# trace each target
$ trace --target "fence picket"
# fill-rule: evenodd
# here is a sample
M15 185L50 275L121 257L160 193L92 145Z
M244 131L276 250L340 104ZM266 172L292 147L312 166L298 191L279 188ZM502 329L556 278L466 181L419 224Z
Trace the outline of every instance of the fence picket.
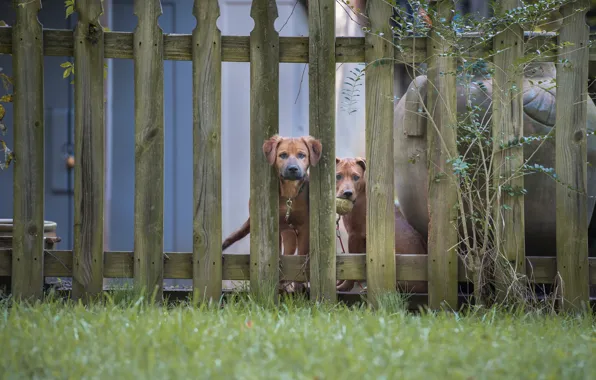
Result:
M555 169L561 183L556 183L556 221L557 267L560 277L560 293L563 298L561 308L568 310L578 308L589 301L587 194L587 135L588 63L589 28L585 20L586 10L577 11L582 7L589 9L591 2L584 0L564 5L561 10L564 21L559 33L559 44L571 42L571 45L563 47L559 51L556 75L556 153Z
M250 177L250 252L251 258L250 287L252 292L265 299L277 299L277 285L279 281L279 234L278 201L279 181L274 169L265 160L262 149L264 141L278 132L279 114L279 35L273 24L278 16L277 6L274 0L253 0L250 14L256 24L250 35L250 73L251 77L250 100L250 129L251 135L250 144L251 148L250 161L251 172Z
M493 148L496 152L493 164L493 183L498 192L494 208L495 233L496 251L504 254L517 273L525 274L525 247L524 198L523 194L510 196L503 186L509 186L513 188L524 188L524 178L519 172L524 163L523 146L508 147L508 143L518 140L523 136L523 78L517 65L519 60L524 54L523 30L519 24L511 25L493 39L493 46L496 53L494 58L495 72L493 79L492 130ZM497 285L497 296L502 300L507 291L507 284L511 284L513 277L508 268L499 264L495 269ZM520 0L505 0L501 2L501 12L519 7ZM507 148L499 148L503 143Z
M335 198L335 55L335 0L313 0L309 5L309 103L309 122L310 134L321 141L323 148L321 158L317 166L310 169L310 294L312 300L325 299L329 301L335 301L337 297L335 275L336 271Z
M222 291L222 260L221 239L222 235L221 144L221 33L217 27L216 22L220 14L218 0L195 0L193 12L197 20L197 26L193 32L193 103L194 163L194 220L193 235L194 239L193 252L193 291L195 303L201 300L218 301Z
M75 79L75 123L74 212L74 242L73 299L89 298L100 294L103 289L104 186L105 127L104 122L104 32L99 20L103 8L101 0L76 0L75 7L78 17L78 22L74 32L74 58L76 70Z
M427 107L430 112L428 134L428 196L430 220L428 238L428 272L429 308L438 309L444 301L451 308L457 308L457 252L455 248L458 238L457 231L452 224L457 215L457 188L452 169L447 160L457 156L456 139L456 80L455 73L456 63L455 58L446 55L451 49L450 43L441 34L431 28L428 47L428 82ZM431 3L435 10L437 19L452 20L454 5L453 0L439 0Z
M14 211L12 277L12 293L15 298L40 298L43 290L44 240L44 112L43 34L42 26L38 20L38 13L41 8L41 1L20 0L15 2L16 20L13 36L13 68L15 93L14 98L14 150L18 156L14 164Z
M367 185L367 229L366 251L367 259L367 285L370 303L376 304L376 298L386 292L396 290L395 245L394 185L393 152L394 148L393 131L393 102L394 48L389 36L392 36L390 17L392 9L391 5L383 0L367 0L367 13L370 23L370 28L373 32L366 35L365 60L367 64L365 82L366 110L366 149L367 167L365 172Z
M163 290L164 178L164 124L163 33L158 23L158 18L162 13L161 1L157 0L134 0L134 12L138 18L138 24L134 32L134 77L135 99L135 195L134 250L136 254L134 271L135 285L146 290L151 296L155 291L155 301L161 302Z

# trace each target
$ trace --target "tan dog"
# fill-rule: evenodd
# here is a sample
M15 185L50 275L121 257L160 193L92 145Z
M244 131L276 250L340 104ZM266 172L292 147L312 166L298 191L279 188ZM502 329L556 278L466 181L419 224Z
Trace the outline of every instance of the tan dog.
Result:
M366 168L366 159L359 157L342 159L336 158L336 197L351 200L354 204L352 211L341 217L348 234L348 253L366 253L366 225L367 203L365 174ZM395 252L407 254L426 254L426 244L419 233L407 222L399 207L395 205ZM355 281L348 280L338 282L337 289L341 291L352 289ZM413 283L399 282L399 285L415 285Z
M321 157L322 145L319 141L310 136L294 138L275 135L263 143L263 152L269 164L276 168L280 180L279 193L279 215L280 251L282 240L285 255L294 254L298 248L298 255L307 255L309 251L309 181L308 170L310 166L316 166ZM245 223L236 231L231 234L222 244L222 251L250 233L250 216ZM291 205L289 212L287 205Z

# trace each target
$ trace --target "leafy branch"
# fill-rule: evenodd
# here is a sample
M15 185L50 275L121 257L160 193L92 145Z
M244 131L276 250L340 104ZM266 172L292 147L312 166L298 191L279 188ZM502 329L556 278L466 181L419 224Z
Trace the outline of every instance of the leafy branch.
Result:
M344 83L348 87L343 89L342 90L342 94L341 109L346 111L351 115L358 110L354 107L358 101L356 98L360 97L360 89L358 89L363 85L361 80L364 75L364 69L356 68L351 70Z
M0 81L2 82L2 86L5 92L0 98L0 136L6 135L7 129L3 121L6 114L6 110L5 105L13 102L13 95L11 89L13 84L12 80L9 76L2 72L2 68L0 68ZM14 152L8 147L3 139L0 139L0 151L3 157L0 161L0 170L6 169L15 159Z

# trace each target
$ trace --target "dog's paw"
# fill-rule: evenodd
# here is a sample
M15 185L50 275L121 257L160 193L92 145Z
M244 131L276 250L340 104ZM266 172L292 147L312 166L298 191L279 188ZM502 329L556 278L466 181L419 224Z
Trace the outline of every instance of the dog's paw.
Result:
M306 284L300 282L290 281L282 281L280 284L280 291L286 293L290 294L291 293L300 293L306 291Z
M352 280L344 280L342 281L338 281L338 283L336 286L336 290L339 291L348 291L353 289L354 285L355 282Z

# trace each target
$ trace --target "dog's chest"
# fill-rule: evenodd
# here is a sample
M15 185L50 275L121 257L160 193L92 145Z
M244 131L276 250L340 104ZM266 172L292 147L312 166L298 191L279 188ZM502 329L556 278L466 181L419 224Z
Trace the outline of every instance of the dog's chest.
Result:
M280 225L286 225L296 227L303 224L306 217L308 217L306 210L304 207L303 202L295 201L289 205L284 201L280 200L279 217Z

